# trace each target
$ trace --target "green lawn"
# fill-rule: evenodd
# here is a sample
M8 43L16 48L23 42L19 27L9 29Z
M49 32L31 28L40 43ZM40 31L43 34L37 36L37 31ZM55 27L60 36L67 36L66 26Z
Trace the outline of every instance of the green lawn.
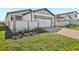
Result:
M2 30L0 30L0 50L3 51L20 51L18 50L23 51L29 51L27 50L32 51L65 51L69 50L67 51L75 50L79 50L79 40L74 39L67 37L59 35L58 35L55 33L45 33L36 35L29 37L22 38L17 40L7 39L4 38L5 34L4 29ZM2 28L4 27L0 27L0 29Z
M0 25L0 39L4 39L5 37L5 31L3 30L5 30L3 25Z
M66 28L77 30L79 30L79 25L71 25L68 27Z

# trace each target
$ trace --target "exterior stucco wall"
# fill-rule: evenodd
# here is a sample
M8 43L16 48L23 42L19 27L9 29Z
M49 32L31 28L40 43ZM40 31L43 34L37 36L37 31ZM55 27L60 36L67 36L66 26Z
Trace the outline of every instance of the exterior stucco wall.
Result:
M31 13L27 14L23 16L22 15L22 20L25 21L31 21Z
M62 22L56 22L56 26L63 26L70 25L69 21L66 21Z
M47 10L42 10L38 11L35 12L43 14L51 15Z
M51 27L51 22L41 21L40 22L36 21L16 21L16 32L26 29L27 31L28 29L31 30L37 27L47 27ZM38 26L38 25L39 25L40 26Z
M35 20L34 17L34 15L47 17L52 18L50 19L45 19L45 21L51 21L52 19L52 24L53 26L55 21L53 20L55 20L53 15L51 15L48 11L44 10L40 10L42 11L38 11L34 13L33 14L33 20ZM38 20L37 18L37 21L42 21L40 19Z
M22 22L24 21L20 22L22 21L16 21L16 32L17 32L21 30L26 29L26 31L28 27L27 26L27 22Z
M12 31L13 29L13 21L10 21L9 29L10 28Z
M52 15L51 14L47 15L49 14L46 14L35 12L34 15L43 16L52 17Z

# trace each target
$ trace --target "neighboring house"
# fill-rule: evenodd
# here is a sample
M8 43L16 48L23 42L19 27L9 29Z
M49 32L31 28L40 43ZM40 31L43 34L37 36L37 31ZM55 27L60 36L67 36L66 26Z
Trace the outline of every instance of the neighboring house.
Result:
M54 17L55 15L48 10L49 9L44 8L43 9L33 10L30 9L18 11L10 12L7 13L5 20L6 25L14 32L25 29L32 29L36 27L50 27L54 26L54 21L55 23L54 19L55 21Z
M70 22L79 20L77 18L78 14L77 11L71 11L73 12L69 12L58 14L55 16L56 22L56 26L63 26L71 24L70 23Z

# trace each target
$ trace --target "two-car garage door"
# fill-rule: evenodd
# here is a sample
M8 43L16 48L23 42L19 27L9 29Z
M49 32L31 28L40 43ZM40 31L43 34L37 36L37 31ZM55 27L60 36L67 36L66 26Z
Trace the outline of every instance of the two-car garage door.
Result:
M51 20L40 19L36 19L39 20L39 27L51 27Z
M36 21L39 21L39 27L51 27L52 25L52 20L51 22L52 18L51 17L39 16L35 16Z

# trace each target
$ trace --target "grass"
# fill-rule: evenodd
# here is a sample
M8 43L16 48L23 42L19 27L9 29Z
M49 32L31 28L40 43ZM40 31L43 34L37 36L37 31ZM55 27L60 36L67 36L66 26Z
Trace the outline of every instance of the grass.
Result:
M66 28L77 30L79 30L79 25L71 25L68 27Z
M5 34L4 30L6 29L4 29L0 31L0 50L3 51L70 51L77 50L75 51L79 50L79 40L78 40L71 38L59 35L58 35L55 33L46 33L42 34L44 33L36 35L29 37L22 38L17 40L7 39L4 38ZM0 27L0 29L5 28L3 27L4 26Z
M4 32L5 29L3 25L0 25L0 39L4 39L5 37L5 30Z

